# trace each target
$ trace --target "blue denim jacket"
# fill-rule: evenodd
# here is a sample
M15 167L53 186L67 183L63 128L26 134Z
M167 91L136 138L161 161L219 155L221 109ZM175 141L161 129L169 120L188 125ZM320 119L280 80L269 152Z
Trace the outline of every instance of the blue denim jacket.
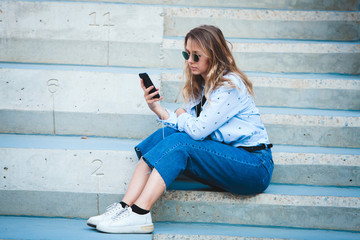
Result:
M196 111L195 107L200 101L190 103L184 106L186 113L181 114L178 118L174 112L167 110L170 116L167 120L160 120L164 125L186 133L195 140L202 140L209 136L213 140L225 143L234 146L256 146L262 143L269 143L268 135L260 118L259 112L255 105L253 97L248 92L245 85L239 76L231 73L224 76L235 84L238 88L230 88L227 84L211 92L209 98L205 103L199 117L196 117Z

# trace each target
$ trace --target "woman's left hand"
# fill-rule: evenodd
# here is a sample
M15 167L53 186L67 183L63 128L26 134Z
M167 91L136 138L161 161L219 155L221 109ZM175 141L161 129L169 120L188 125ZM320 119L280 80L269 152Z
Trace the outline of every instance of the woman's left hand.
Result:
M183 108L178 108L175 112L177 115L178 118L181 114L186 113L185 109Z

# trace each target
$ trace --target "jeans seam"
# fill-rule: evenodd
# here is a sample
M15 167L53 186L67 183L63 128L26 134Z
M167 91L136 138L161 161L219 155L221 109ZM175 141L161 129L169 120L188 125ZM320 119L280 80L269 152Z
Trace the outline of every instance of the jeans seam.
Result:
M161 155L157 161L154 163L156 164L165 156L170 152L172 151L180 145L181 145L183 144L179 143L173 146L173 147L169 149Z

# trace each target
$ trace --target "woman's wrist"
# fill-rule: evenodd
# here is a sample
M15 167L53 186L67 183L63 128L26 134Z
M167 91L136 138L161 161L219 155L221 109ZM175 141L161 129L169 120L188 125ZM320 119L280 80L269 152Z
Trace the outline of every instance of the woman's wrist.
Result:
M170 116L166 109L161 106L160 104L156 104L155 106L150 108L161 120L165 120L169 118Z

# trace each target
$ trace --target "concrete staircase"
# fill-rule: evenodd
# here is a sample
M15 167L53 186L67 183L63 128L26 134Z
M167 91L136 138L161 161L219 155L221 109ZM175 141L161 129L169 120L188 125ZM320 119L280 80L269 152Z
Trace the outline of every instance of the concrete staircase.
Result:
M240 196L218 191L181 177L172 185L154 207L152 213L156 224L153 236L115 236L123 239L360 239L360 22L359 1L351 0L256 1L242 0L221 1L157 0L18 1L2 0L0 6L0 215L0 238L13 239L113 239L114 235L106 235L87 230L83 219L102 212L108 204L119 200L124 193L137 161L133 146L161 126L147 107L139 84L138 73L147 71L165 98L163 104L173 109L183 102L179 92L183 79L182 71L183 61L180 52L183 48L183 37L190 28L206 23L218 25L232 44L234 55L240 68L245 71L254 83L257 103L272 142L275 167L272 183L265 193L255 196ZM43 228L55 229L46 233L25 228L23 232L11 227L30 225L35 222ZM74 218L78 219L11 217L5 215L19 215ZM66 230L57 234L59 224ZM83 226L78 231L68 225Z

